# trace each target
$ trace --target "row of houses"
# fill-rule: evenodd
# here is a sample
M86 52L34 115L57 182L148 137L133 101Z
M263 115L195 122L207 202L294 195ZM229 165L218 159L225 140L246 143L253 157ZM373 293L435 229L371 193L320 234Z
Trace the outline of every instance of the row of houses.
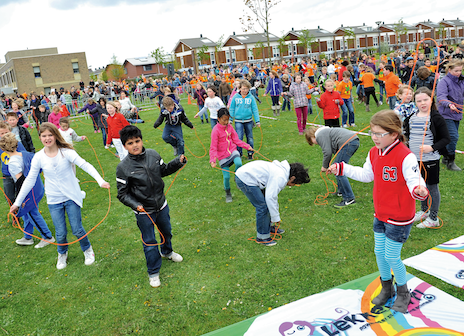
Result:
M177 42L173 51L176 62L179 68L193 68L195 72L206 66L210 66L248 62L255 63L267 59L278 60L282 59L298 61L305 57L320 58L323 53L325 57L338 57L345 56L357 51L387 52L401 46L407 49L415 49L418 42L426 38L433 39L439 43L460 43L464 35L464 22L458 18L454 20L443 20L438 23L434 23L429 20L412 25L399 21L398 23L386 24L380 21L376 22L377 27L368 26L364 24L360 26L340 26L333 33L322 28L303 30L292 30L281 37L269 33L270 48L267 48L267 37L265 33L235 35L233 32L223 43L217 43L202 35L198 38L182 39ZM302 40L306 42L306 46L301 44ZM430 40L429 44L435 43Z

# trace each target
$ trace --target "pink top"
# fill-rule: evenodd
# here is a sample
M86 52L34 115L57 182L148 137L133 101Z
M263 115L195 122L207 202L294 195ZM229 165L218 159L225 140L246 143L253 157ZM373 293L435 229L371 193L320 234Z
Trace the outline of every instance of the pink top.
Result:
M233 127L229 124L225 126L218 123L213 129L211 134L210 157L210 162L215 162L216 159L221 160L230 156L234 150L236 150L238 146L247 149L251 149L250 145L244 142L239 139L237 134Z
M61 113L56 114L53 112L49 114L48 121L48 122L52 123L59 128L60 128L59 121L62 116Z

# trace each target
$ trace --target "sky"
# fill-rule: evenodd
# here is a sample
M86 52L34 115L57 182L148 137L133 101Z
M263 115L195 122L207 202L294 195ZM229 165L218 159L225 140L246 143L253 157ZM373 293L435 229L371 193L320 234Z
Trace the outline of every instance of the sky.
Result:
M3 37L0 46L0 63L6 62L4 56L8 51L39 48L57 47L59 53L86 52L88 66L94 69L109 64L114 53L121 63L128 58L148 56L151 51L161 47L167 52L172 52L179 39L200 37L200 34L216 42L223 34L225 39L234 33L243 34L243 27L239 20L247 10L243 0L80 0L0 0L0 33ZM464 19L464 7L461 0L450 0L445 2L430 0L415 1L393 0L356 0L344 1L282 0L270 10L271 23L269 31L275 35L282 36L293 28L297 30L322 28L334 32L341 24L348 26L365 24L376 28L375 22L395 23L402 19L405 23L412 24L429 19L433 22L438 22L443 19ZM262 33L262 28L256 22L255 30Z

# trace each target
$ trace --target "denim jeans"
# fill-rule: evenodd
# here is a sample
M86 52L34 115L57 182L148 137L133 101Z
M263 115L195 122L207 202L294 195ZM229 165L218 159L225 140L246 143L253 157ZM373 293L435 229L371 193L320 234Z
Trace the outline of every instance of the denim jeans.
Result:
M208 115L206 114L205 113L203 117L203 113L201 116L200 114L200 118L202 122L204 117L206 121L207 119L208 121ZM199 104L198 106L200 112L203 108L205 106L203 105L205 104Z
M184 153L184 145L183 134L181 125L177 125L175 126L167 124L166 124L163 131L162 137L165 142L172 145L173 147L177 148L177 155L185 154Z
M71 227L72 232L78 239L84 236L86 232L82 224L81 209L73 200L69 200L58 204L48 204L50 214L55 227L56 241L59 244L63 244L67 243L67 237L66 214L67 214L69 223ZM79 241L82 251L86 251L91 245L87 236ZM61 246L57 245L58 253L63 254L68 251L68 245Z
M210 120L211 128L213 129L218 122L218 120L213 118L210 118Z
M401 243L405 243L408 238L413 224L403 225L395 225L380 221L376 218L374 218L373 231L377 233L383 233L388 238L396 242Z
M101 132L103 141L103 145L106 146L106 141L107 139L106 128L104 127L99 128L101 129Z
M222 96L221 98L224 104L225 105L227 106L229 99L230 95L225 95L227 96Z
M287 95L283 96L283 100L282 111L284 111L286 106L288 107L288 111L292 110L291 109L291 104L290 99Z
M158 274L161 267L162 261L158 246L148 246L151 245L157 244L155 233L155 228L152 222L153 219L164 238L164 244L160 245L161 253L164 255L170 255L172 251L171 238L172 240L170 217L168 204L161 211L152 213L151 212L150 217L146 214L136 214L137 225L141 231L143 242L143 247L147 265L148 275Z
M247 139L247 143L254 149L253 131L252 133L253 127L253 121L243 123L241 122L235 122L235 128L238 135L239 139L243 141L244 134L245 134ZM242 155L242 148L238 146L237 150L239 151L240 155ZM252 154L253 152L248 150L248 154Z
M446 124L448 129L451 141L450 142L446 147L447 151L448 151L448 155L455 155L456 146L459 138L459 127L460 121L449 119L445 119Z
M359 147L359 139L353 139L348 143L343 146L335 158L334 163L338 163L343 162L348 163L353 154L356 152ZM346 176L337 176L338 191L342 194L343 200L348 201L354 199L355 197L348 179Z
M24 237L27 239L33 238L29 235L33 233L34 227L40 232L42 238L48 239L52 238L52 234L49 229L44 219L37 208L33 208L30 212L26 214L22 217L24 222Z
M385 85L379 85L379 99L380 97L379 101L383 103L384 95L386 98L386 92Z
M392 97L388 97L389 108L392 110L394 110L397 99L396 96L390 96Z
M256 89L251 89L250 91L255 98L260 104L261 102L260 98L259 100L258 91Z
M345 104L341 105L342 113L342 125L346 125L348 120L350 125L351 125L355 123L354 118L354 111L352 103L351 98L347 98L349 99L343 99L344 103Z
M10 206L12 205L15 199L15 184L13 178L10 176L3 175L3 189L9 205Z
M244 184L236 175L235 180L237 186L245 195L249 200L256 210L256 220L257 238L266 239L270 237L271 222L269 210L268 209L263 191L257 186L251 186Z

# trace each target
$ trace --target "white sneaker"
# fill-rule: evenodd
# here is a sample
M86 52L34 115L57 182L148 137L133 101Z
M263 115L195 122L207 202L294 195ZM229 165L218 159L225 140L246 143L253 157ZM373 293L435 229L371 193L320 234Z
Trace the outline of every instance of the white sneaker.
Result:
M356 127L356 125L355 124L351 124L351 127Z
M159 277L159 274L155 274L157 275L150 276L149 279L150 286L155 288L160 286L161 285Z
M68 252L64 253L66 254L62 254L58 253L58 258L56 267L60 270L65 268L67 265L67 260Z
M424 228L437 227L440 225L438 217L436 220L433 220L429 217L427 217L424 221L416 225L417 228Z
M414 222L421 221L427 218L428 218L429 214L430 214L428 210L427 212L422 211L418 211L415 215L414 220Z
M84 250L85 261L85 265L90 265L94 263L95 261L95 256L94 252L92 248L92 246L90 246L85 252Z
M29 245L33 245L34 243L33 239L31 238L32 239L27 239L23 237L23 238L16 240L16 243L19 245L25 246Z
M348 127L346 123L345 125L344 123L343 128L347 128Z
M161 257L164 257L168 259L173 261L174 262L181 262L183 261L183 257L179 254L173 251L169 256L166 256L160 253Z
M41 240L36 246L35 244L35 248L40 249L38 248L42 248L50 244L51 243L55 242L55 237L54 239L53 235L51 239L47 239Z

